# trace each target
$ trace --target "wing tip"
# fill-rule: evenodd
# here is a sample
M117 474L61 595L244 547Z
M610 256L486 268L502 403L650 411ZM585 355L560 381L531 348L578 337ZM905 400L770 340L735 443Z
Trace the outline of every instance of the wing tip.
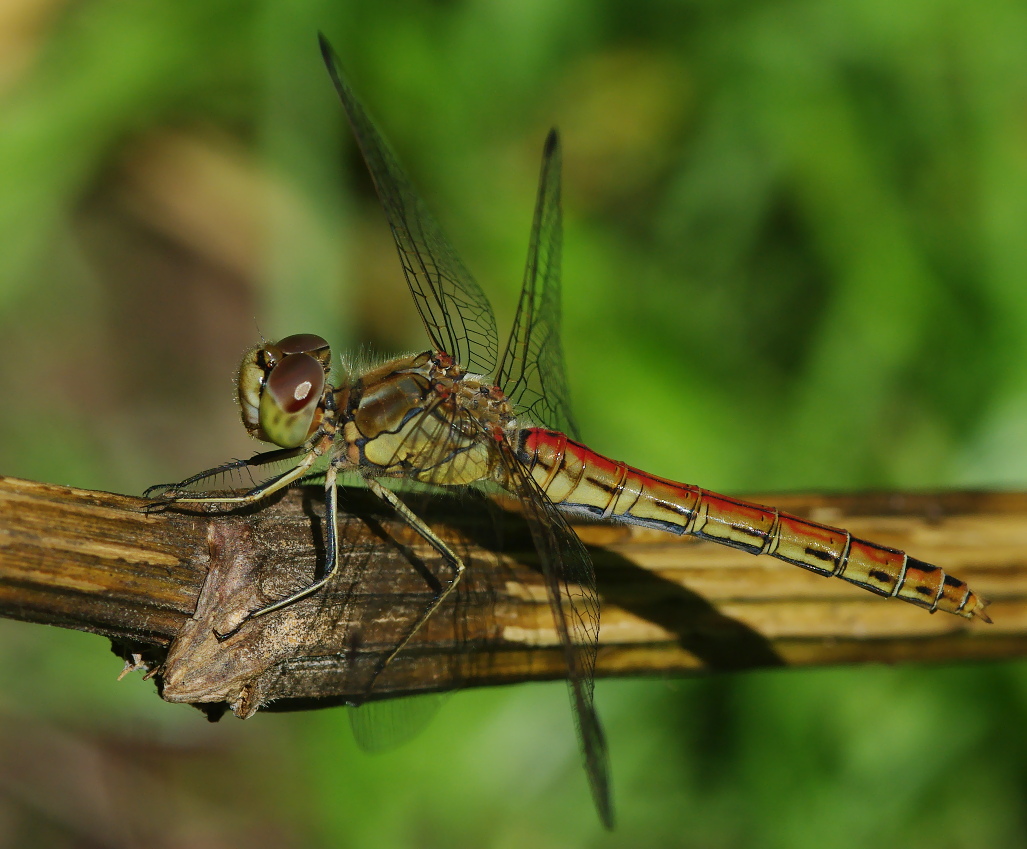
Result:
M558 128L554 126L548 132L544 145L544 150L543 152L545 156L551 156L554 151L559 147L560 139Z
M334 49L323 32L318 30L318 41L323 60L332 78L337 81L339 78L337 53L335 53Z

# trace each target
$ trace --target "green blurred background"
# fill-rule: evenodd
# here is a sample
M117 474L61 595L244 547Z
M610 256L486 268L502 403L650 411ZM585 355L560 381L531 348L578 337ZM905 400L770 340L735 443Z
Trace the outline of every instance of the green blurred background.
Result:
M451 3L200 0L68 3L8 0L0 7L0 318L5 354L0 372L0 473L131 494L254 449L238 424L232 385L239 356L260 335L320 332L344 350L394 352L424 346L383 219L360 167L315 43L318 28L332 40L358 90L508 325L519 285L544 131L558 123L565 141L565 347L579 424L593 447L659 474L729 492L1023 486L1027 480L1027 6L1019 2L651 2L502 0ZM691 680L600 681L596 698L610 738L619 831L604 835L590 804L562 684L457 694L424 733L402 749L372 758L357 751L341 710L207 723L192 709L163 704L137 676L115 684L119 664L98 637L0 621L0 846L575 846L819 847L1027 845L1027 677L1022 663L772 672Z

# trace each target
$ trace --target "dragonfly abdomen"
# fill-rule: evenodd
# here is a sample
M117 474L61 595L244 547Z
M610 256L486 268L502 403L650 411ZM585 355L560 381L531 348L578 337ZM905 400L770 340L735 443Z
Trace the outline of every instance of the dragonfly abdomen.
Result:
M848 531L811 522L781 511L661 478L605 457L557 431L533 428L521 430L518 442L522 456L537 483L562 510L684 534L690 534L756 554L765 554L829 577L838 577L879 595L893 596L933 611L940 609L969 618L977 617L990 621L984 612L985 602L962 581L946 573L942 568L910 557L901 551L856 538Z

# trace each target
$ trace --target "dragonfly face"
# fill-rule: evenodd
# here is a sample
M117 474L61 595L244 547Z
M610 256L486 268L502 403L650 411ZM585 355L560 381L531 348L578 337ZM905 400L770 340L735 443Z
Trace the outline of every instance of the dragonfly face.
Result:
M276 343L257 346L247 351L240 366L238 380L238 396L244 425L252 436L284 448L297 448L318 430L323 416L325 392L332 389L327 384L327 375L331 367L331 351L327 341L315 334L295 334Z

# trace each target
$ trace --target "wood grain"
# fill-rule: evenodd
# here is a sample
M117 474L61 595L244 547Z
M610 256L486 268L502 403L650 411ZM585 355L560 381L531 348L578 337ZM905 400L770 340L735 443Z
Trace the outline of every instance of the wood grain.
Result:
M360 699L376 675L372 664L426 604L438 558L363 490L345 490L341 515L345 550L357 553L355 566L330 592L246 624L236 636L219 643L212 629L311 580L322 552L319 490L295 489L273 503L227 515L148 510L143 499L0 478L0 616L97 632L146 654L154 667L175 644L159 678L166 699L227 704L244 716L273 700L280 709ZM758 496L754 499L938 563L991 601L992 625L925 611L774 560L652 530L596 523L575 525L594 558L603 605L598 676L681 674L785 665L982 659L1021 656L1027 651L1027 493L950 492L918 495ZM401 655L375 681L372 697L563 677L563 664L530 538L515 512L496 509L478 499L435 498L422 512L470 564L465 582Z

